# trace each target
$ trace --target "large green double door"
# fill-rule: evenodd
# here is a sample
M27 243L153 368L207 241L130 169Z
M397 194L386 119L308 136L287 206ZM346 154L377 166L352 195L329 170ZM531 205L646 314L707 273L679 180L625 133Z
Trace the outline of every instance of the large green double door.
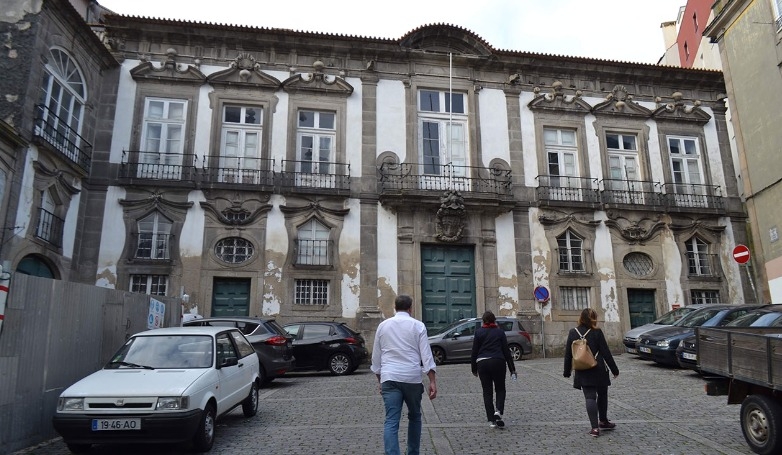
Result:
M429 330L442 328L453 321L476 316L474 250L472 246L423 245L421 250L422 272L422 319Z

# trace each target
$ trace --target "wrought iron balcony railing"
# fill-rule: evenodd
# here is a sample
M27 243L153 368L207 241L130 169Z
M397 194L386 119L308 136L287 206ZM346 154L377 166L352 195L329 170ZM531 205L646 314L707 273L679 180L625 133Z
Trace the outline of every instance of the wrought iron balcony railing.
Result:
M207 155L202 158L201 169L202 181L212 183L217 183L262 186L274 186L274 160L262 158L228 157L216 155Z
M342 190L349 191L350 187L350 165L345 163L314 161L283 160L281 164L281 172L279 178L279 183L281 187L288 189L313 189Z
M647 181L608 179L604 179L600 181L601 187L601 199L603 203L609 205L640 205L658 207L664 205L664 199L655 182Z
M62 154L66 158L77 165L86 172L89 172L91 163L92 145L81 136L53 111L44 105L36 105L36 117L34 122L33 135L40 138Z
M135 259L162 260L170 260L170 241L173 235L148 232L142 232L134 235L136 239L136 248L134 256Z
M120 178L133 179L177 181L183 181L194 182L196 173L195 162L195 156L178 153L165 153L138 151L123 151L123 155L120 170Z
M512 190L510 170L470 166L458 166L450 164L441 165L401 163L383 163L379 169L382 191L407 190L431 190L439 192L454 190L464 193L478 193L498 195L510 195Z
M721 277L721 269L719 255L713 254L706 254L686 252L688 278L697 277Z
M57 247L61 247L64 223L63 219L42 208L39 211L39 217L35 233L35 237L45 241Z
M597 180L590 178L550 175L540 175L535 178L538 180L537 195L539 201L551 202L574 203L581 203L600 204L600 196L598 190Z
M331 266L331 253L333 250L333 242L329 240L296 239L296 265Z
M725 208L720 186L695 184L673 183L662 184L664 189L666 205L670 208L680 208L721 209Z

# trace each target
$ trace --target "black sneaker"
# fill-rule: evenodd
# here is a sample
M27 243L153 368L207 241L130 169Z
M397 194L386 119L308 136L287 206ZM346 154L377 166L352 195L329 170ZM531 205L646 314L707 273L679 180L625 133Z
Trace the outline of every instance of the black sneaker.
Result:
M498 410L494 415L495 420L494 421L497 427L501 428L505 426L502 415Z
M604 430L613 430L616 426L616 424L607 420L605 421L600 421L599 424L599 429Z

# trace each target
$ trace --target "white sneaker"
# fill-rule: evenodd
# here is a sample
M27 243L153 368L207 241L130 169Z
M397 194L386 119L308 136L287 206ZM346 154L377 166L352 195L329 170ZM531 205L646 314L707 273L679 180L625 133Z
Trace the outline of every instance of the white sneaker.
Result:
M495 419L494 424L495 422L496 426L501 428L505 426L505 423L504 423L502 414L498 411L494 413Z
M491 428L495 428L498 426L494 423L496 422L491 421L493 422L489 422L489 427Z

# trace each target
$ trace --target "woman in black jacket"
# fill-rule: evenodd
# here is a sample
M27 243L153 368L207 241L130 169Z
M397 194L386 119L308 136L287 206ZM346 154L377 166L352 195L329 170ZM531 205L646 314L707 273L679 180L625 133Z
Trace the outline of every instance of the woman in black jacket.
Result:
M486 311L482 318L483 324L476 331L473 341L471 360L471 367L472 373L480 378L486 415L491 427L504 427L503 414L506 394L505 379L505 368L506 362L511 375L517 375L512 355L509 349L505 332L496 323L496 316L490 311ZM496 411L494 404L493 387L496 391Z
M594 437L599 437L601 429L610 430L614 428L615 424L609 421L607 416L608 396L608 387L611 383L608 372L609 368L615 379L619 374L618 368L609 349L603 333L597 326L597 313L592 309L588 308L583 310L580 315L578 328L570 329L565 347L564 368L564 377L570 377L572 368L572 342L580 338L579 333L586 338L589 348L596 357L598 363L595 367L585 370L575 370L574 387L582 390L586 401L586 408L592 428L589 434Z

